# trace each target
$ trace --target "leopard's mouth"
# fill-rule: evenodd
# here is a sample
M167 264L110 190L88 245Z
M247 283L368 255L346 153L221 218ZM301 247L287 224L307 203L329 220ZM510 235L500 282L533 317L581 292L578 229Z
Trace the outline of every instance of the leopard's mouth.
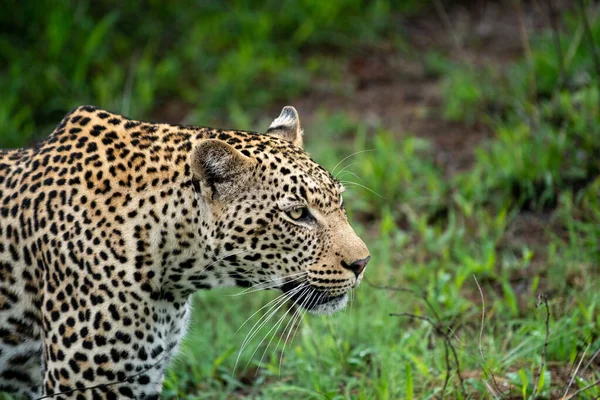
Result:
M324 291L317 289L306 282L291 281L293 282L288 282L281 286L281 289L295 305L297 305L314 314L329 314L344 308L348 300L348 294L344 293L340 295L332 295Z

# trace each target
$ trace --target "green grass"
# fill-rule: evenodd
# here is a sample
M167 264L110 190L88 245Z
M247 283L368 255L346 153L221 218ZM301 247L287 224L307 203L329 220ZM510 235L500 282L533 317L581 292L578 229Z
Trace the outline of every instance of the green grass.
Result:
M306 128L305 144L312 157L346 182L348 216L371 250L372 260L366 274L368 282L403 290L382 289L365 283L354 292L350 308L331 317L305 316L282 355L282 331L290 319L275 328L284 308L240 351L245 337L266 310L243 322L278 294L270 291L236 296L238 288L197 293L191 329L167 374L163 395L166 399L283 399L429 399L438 398L467 399L493 398L497 387L514 398L559 398L565 391L575 365L586 355L569 393L600 380L597 362L583 369L599 349L600 295L596 287L600 274L600 82L578 13L562 14L564 28L561 35L565 73L561 78L550 31L531 36L532 60L520 59L503 67L463 64L432 51L423 57L426 75L440 79L443 102L442 117L455 124L486 126L494 135L474 148L474 161L468 169L449 177L436 160L436 144L391 126L369 124L346 114L318 110ZM384 1L293 2L266 1L262 10L243 0L224 5L218 1L173 8L151 0L144 11L130 5L115 11L110 2L92 8L92 2L39 3L39 7L17 8L0 17L8 32L0 36L0 54L12 62L0 66L0 145L15 148L47 134L69 107L88 102L142 119L160 115L164 105L174 102L186 122L262 130L268 123L269 111L309 91L316 77L337 85L345 80L348 59L356 47L367 49L384 41L402 50L408 45L394 18L415 14L421 3ZM589 11L595 43L600 43L600 20L593 18L597 11ZM584 400L600 396L600 388L594 386L578 396ZM537 297L547 295L550 315L546 350L546 306Z
M86 102L138 118L146 118L165 103L176 100L189 121L210 124L227 122L232 114L254 116L274 101L299 95L309 88L314 76L343 79L343 65L335 59L348 49L371 44L386 37L400 39L395 24L386 15L395 10L414 10L420 7L418 1L403 2L347 0L323 4L310 0L280 2L271 0L262 2L260 8L251 0L183 2L173 6L152 0L144 7L135 2L115 7L114 2L71 1L57 2L38 0L32 7L19 7L18 2L8 0L7 11L0 16L4 32L0 37L0 57L11 62L0 65L0 90L5 96L0 106L0 145L4 147L16 147L33 137L40 138L55 125L64 111Z

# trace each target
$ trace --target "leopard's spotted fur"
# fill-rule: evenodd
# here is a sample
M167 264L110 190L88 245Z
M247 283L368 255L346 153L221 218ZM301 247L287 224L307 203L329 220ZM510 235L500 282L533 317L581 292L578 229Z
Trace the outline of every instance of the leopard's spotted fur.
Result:
M160 397L164 371L184 334L188 318L190 295L196 290L230 285L246 286L273 281L295 301L314 311L331 312L344 306L348 290L358 284L369 257L368 250L349 225L340 201L341 185L302 150L302 137L296 110L287 106L265 134L139 122L85 105L68 114L49 138L32 148L0 151L0 389L31 397L114 399L119 398L155 399Z

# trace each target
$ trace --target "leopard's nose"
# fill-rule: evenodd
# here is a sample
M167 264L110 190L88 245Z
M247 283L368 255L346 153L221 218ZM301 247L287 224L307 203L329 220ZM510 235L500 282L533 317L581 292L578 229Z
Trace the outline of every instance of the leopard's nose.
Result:
M355 261L348 265L346 262L342 261L341 263L344 268L349 270L353 272L357 278L358 278L361 273L363 272L367 265L370 259L370 256L360 260Z

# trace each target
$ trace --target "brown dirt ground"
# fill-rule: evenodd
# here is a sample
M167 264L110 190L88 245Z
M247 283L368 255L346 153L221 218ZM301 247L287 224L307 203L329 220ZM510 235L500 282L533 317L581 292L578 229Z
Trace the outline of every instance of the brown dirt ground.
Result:
M351 57L347 67L344 93L331 89L325 84L315 84L316 89L293 102L303 119L309 126L317 110L332 112L342 111L358 119L377 122L401 137L408 134L429 139L434 145L437 162L449 176L469 168L473 161L473 151L483 140L492 136L490 129L480 122L470 125L443 120L442 111L442 82L440 78L429 76L424 69L421 57L428 51L437 51L456 61L469 63L481 67L491 64L501 68L524 54L521 36L521 23L528 35L551 26L547 3L525 2L522 6L522 13L517 12L514 1L487 1L479 0L445 4L434 1L438 6L418 17L401 21L407 34L408 45L417 54L410 57L399 55L390 44L385 43L369 49L358 49ZM571 6L569 1L553 0L555 12L561 12Z

